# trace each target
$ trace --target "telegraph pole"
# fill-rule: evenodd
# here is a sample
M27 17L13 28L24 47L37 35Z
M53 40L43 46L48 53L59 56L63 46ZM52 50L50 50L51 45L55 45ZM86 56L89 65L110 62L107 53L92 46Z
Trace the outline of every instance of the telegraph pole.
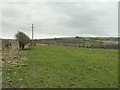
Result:
M32 25L32 46L33 44L33 23Z

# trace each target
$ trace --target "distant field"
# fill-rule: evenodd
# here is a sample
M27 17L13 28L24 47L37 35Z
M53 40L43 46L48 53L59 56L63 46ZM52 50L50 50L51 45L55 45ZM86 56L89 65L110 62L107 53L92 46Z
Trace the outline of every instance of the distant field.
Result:
M101 37L69 37L65 38L61 38L47 39L37 39L33 41L37 44L41 44L54 45L68 46L72 47L76 47L89 48L97 48L112 49L118 49L118 44L119 38L111 37L113 38L107 37L109 38L105 37L107 38L103 37L105 38Z
M118 86L118 50L106 49L100 49L80 48L74 47L54 46L43 46L39 47L32 47L31 50L15 51L11 51L12 55L7 55L11 58L6 58L3 62L3 86L4 88L8 87L29 88L117 88ZM10 53L10 51L3 51L4 55L8 53ZM14 55L18 55L15 58Z

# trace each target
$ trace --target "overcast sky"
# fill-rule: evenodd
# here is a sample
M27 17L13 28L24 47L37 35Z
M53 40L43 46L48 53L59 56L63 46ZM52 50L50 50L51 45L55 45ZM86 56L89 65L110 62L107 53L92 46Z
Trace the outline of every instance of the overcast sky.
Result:
M81 36L111 36L118 36L118 9L117 2L78 2L80 3L74 2L64 2L58 3L60 2L53 3L55 2L50 2L42 3L44 2L34 3L35 2L29 3L23 3L25 2L19 3L14 3L10 2L12 3L6 3L3 5L2 12L2 38L15 38L15 34L19 31L25 32L31 39L31 24L34 24L34 38L40 39L41 38L46 38L63 37L74 36L74 37L78 35Z

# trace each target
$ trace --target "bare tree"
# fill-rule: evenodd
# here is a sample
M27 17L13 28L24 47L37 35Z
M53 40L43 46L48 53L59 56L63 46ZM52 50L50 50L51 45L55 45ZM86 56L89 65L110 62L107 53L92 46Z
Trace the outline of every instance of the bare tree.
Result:
M19 31L15 36L16 36L17 40L19 43L19 49L22 49L23 50L26 44L29 43L30 39L25 33Z

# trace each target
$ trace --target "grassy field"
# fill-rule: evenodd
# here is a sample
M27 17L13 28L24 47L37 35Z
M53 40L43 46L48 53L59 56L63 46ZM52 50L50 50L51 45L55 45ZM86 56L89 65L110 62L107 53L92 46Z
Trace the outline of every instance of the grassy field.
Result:
M117 50L107 49L100 49L80 48L74 47L54 46L42 46L40 47L32 47L31 50L16 51L11 54L11 58L7 59L6 57L4 61L3 62L3 86L4 88L9 87L30 88L114 88L118 87L118 52ZM6 51L2 53L10 53L10 51ZM17 57L13 56L17 54Z

